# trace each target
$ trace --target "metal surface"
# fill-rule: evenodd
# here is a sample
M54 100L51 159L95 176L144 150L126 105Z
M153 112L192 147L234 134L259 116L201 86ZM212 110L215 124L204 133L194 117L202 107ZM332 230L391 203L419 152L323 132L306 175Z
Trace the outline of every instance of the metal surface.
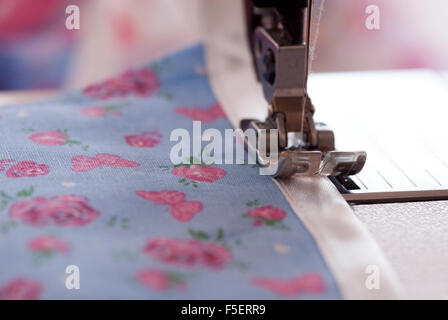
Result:
M258 79L261 82L265 99L270 105L267 119L263 122L255 120L243 120L240 125L243 130L250 128L256 130L257 134L267 136L262 130L278 130L278 145L281 150L274 152L279 155L276 164L279 170L274 170L272 176L281 178L293 175L350 175L358 173L362 168L366 160L366 152L334 152L334 133L323 124L314 122L313 115L315 110L307 92L309 50L312 0L289 2L289 6L275 6L275 2L270 3L275 7L257 7L261 1L254 1L255 6L247 5L248 27L250 44ZM257 151L259 165L266 166L272 165L272 160L265 159L255 146L248 145ZM267 149L268 154L275 151ZM266 147L269 148L270 144L266 142Z

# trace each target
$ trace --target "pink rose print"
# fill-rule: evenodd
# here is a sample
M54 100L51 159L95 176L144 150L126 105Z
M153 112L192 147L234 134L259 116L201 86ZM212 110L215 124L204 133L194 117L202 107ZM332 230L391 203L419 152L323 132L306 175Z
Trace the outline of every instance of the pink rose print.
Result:
M72 171L77 172L84 172L92 170L96 168L102 168L103 166L116 167L137 167L141 165L136 162L124 159L116 155L108 154L98 154L94 157L84 156L82 155L76 156L72 158Z
M320 274L316 273L308 273L289 279L267 278L253 278L252 283L256 286L267 289L275 294L288 297L292 297L307 293L310 294L321 294L326 290L324 282Z
M220 118L226 119L226 116L220 105L216 103L205 109L198 107L179 107L175 109L175 112L179 114L187 117L192 119L192 120L205 122L206 123L213 122Z
M84 150L88 150L89 147L86 145L82 146L82 143L79 141L70 139L68 135L68 129L58 130L48 131L37 133L31 134L28 138L35 143L46 146L76 145L81 145ZM28 128L30 129L23 129L22 132L34 132L34 129Z
M135 193L142 198L153 202L157 204L169 205L172 217L178 221L183 222L187 222L191 220L198 212L202 211L203 207L202 203L198 201L185 201L186 197L184 193L176 191L168 190L163 190L159 192L153 191L148 191L140 190Z
M220 269L224 267L233 260L233 256L227 248L220 244L216 243L212 243L196 240L182 240L167 238L158 238L148 241L144 249L144 253L155 259L165 263L183 267L204 267L212 269Z
M9 168L6 173L6 176L10 178L32 177L41 175L45 175L49 174L49 166L31 161L22 161Z
M228 173L224 170L210 165L209 166L203 165L181 165L171 170L171 173L175 176L183 178L195 182L205 182L212 183L224 177ZM178 182L184 183L187 181L182 179Z
M282 210L272 206L263 206L248 211L248 215L254 218L262 220L270 220L268 221L277 220L282 220L286 215L286 213Z
M198 201L187 201L179 203L178 203L171 206L170 210L172 217L181 222L187 222L191 220L198 212L202 211L203 207L202 203Z
M80 155L72 158L72 171L77 172L84 172L92 170L96 168L101 168L102 166L101 162L98 159L87 156Z
M88 107L81 110L80 112L81 114L86 115L93 118L98 118L106 116L107 112L107 107L97 106L91 106L93 107Z
M154 70L146 69L141 69L139 70L131 70L127 71L121 75L107 80L101 83L88 86L83 91L83 93L92 97L103 100L118 97L123 97L131 95L134 95L142 97L150 97L160 86L158 81L156 72Z
M286 212L278 208L271 206L259 206L258 200L254 200L256 201L251 201L246 204L249 207L254 207L242 215L245 218L254 218L253 225L256 226L260 226L264 225L277 228L284 229L290 229L285 225L283 224L283 220L286 216Z
M144 132L138 135L129 135L124 137L125 140L127 144L133 147L144 148L152 148L156 146L160 143L162 136L157 130L152 131Z
M106 115L120 116L122 115L121 108L124 106L93 106L81 109L80 113L86 116L93 118L102 118L108 116Z
M35 238L28 242L28 246L31 251L39 253L52 253L54 252L65 253L68 251L69 247L68 243L65 241L52 236L40 236Z
M231 253L229 252L227 248L219 244L213 243L204 243L202 250L202 263L206 266L213 269L220 269L224 267L228 262L232 261L233 257Z
M18 202L12 205L9 212L11 220L22 220L25 224L36 227L49 225L64 226L83 226L90 223L100 216L99 212L89 206L87 198L74 195L63 195L50 198L40 197L36 197L32 199Z
M186 287L186 283L182 278L182 276L176 273L167 272L152 268L148 268L137 272L136 276L136 280L141 284L147 287L147 288L159 291L165 291L172 288L180 289L184 289Z
M34 191L34 187L32 185L31 187L20 190L14 195L12 194L8 194L4 191L0 191L0 212L1 212L7 208L8 208L9 204L16 201L22 200L25 198L31 197L33 195ZM0 222L0 233L7 233L10 229L14 228L18 225L16 221L7 221L3 222Z
M205 182L212 183L226 176L227 172L220 168L210 165L201 162L202 156L202 152L199 159L195 157L191 157L181 164L175 165L173 169L169 166L160 166L161 169L167 171L171 169L171 172L174 176L182 178L177 181L185 186L191 185L197 189L199 182ZM195 162L200 163L195 165Z
M43 290L43 286L37 281L31 280L24 278L17 278L2 286L0 286L0 300L35 300L39 299L39 297Z
M62 145L67 143L68 137L66 134L58 131L47 131L45 132L32 134L29 138L29 139L38 144L44 145L47 146L57 146Z
M166 238L157 238L152 240L148 241L144 249L144 253L156 259L165 263L185 267L189 267L196 266L199 262L201 253L200 246L200 242L195 240L186 240L188 241Z
M96 159L100 161L102 165L104 165L112 167L136 167L140 166L140 164L136 162L124 159L119 157L120 156L109 154L105 154L101 153L96 155Z
M168 190L164 190L159 192L153 191L137 191L136 194L141 197L147 200L160 204L173 205L184 201L186 197L185 193L176 191Z

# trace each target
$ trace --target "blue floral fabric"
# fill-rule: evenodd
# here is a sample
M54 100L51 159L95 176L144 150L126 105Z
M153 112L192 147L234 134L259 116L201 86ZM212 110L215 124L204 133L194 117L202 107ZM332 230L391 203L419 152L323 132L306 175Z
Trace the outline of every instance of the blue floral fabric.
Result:
M202 46L195 46L77 92L70 92L49 100L22 105L0 108L0 299L277 299L329 299L340 298L338 287L313 238L295 214L274 182L251 165L173 165L170 160L170 151L174 144L169 138L173 129L182 128L192 131L192 120L201 121L203 129L216 128L222 132L231 126L210 88L205 71Z

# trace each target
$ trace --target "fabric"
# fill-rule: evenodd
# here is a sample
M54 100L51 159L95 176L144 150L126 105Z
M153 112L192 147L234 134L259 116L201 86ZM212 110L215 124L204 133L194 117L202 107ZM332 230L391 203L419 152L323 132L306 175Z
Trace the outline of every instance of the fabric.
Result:
M0 109L0 299L141 298L203 298L265 299L284 298L340 298L338 286L323 259L315 242L273 181L268 177L259 175L258 169L248 165L195 165L174 167L168 158L173 143L169 141L170 132L177 128L192 129L192 120L202 120L203 129L214 128L221 130L231 127L210 89L204 70L202 47L198 46L150 64L143 69L132 70L99 84L89 86L81 92L71 92L51 100ZM80 273L80 290L66 289L66 268L72 265L78 266Z

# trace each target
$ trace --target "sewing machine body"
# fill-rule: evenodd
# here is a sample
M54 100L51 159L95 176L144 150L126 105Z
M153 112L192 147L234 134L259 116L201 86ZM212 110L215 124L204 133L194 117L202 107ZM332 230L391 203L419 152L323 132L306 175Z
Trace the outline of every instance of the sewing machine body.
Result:
M315 112L321 108L321 104L313 99L316 109L311 101L307 86L309 66L311 9L313 5L313 0L294 1L295 7L282 7L282 3L276 7L267 7L264 1L246 1L246 18L249 46L256 75L263 91L263 95L268 104L268 114L265 121L253 120L244 120L239 123L243 129L251 128L257 131L262 130L277 129L279 133L278 170L274 172L273 176L280 179L298 175L326 175L333 182L346 200L352 203L370 203L448 199L448 184L442 183L427 169L423 170L427 176L424 183L416 183L408 177L406 172L391 161L396 170L392 175L396 181L407 180L408 183L391 184L379 169L371 169L377 165L377 151L368 152L360 151L349 152L336 150L335 136L340 150L361 149L366 148L366 142L358 139L356 144L345 147L344 141L357 134L362 127L356 131L350 123L349 135L341 136L342 126L337 128L334 132L322 123L314 121ZM327 122L332 120L329 114L345 114L343 103L338 106L334 102L326 101L328 105L333 104L332 111L321 118ZM356 91L352 86L352 90L339 90L338 97L343 91L345 102ZM364 175L376 176L370 180L379 180L383 182L370 184L363 181ZM378 103L384 107L400 109L395 106L388 106L387 99L382 99ZM268 161L259 156L259 164L270 165ZM357 104L359 109L367 109L360 99ZM366 160L370 169L364 174L363 170ZM323 96L321 90L314 92L314 96ZM388 135L392 137L397 133L392 130ZM353 115L350 120L346 118L345 125L353 120ZM400 140L389 139L400 145ZM370 106L371 110L375 110L378 106ZM386 120L381 118L378 125ZM385 92L379 89L374 92ZM332 96L326 92L325 96Z

